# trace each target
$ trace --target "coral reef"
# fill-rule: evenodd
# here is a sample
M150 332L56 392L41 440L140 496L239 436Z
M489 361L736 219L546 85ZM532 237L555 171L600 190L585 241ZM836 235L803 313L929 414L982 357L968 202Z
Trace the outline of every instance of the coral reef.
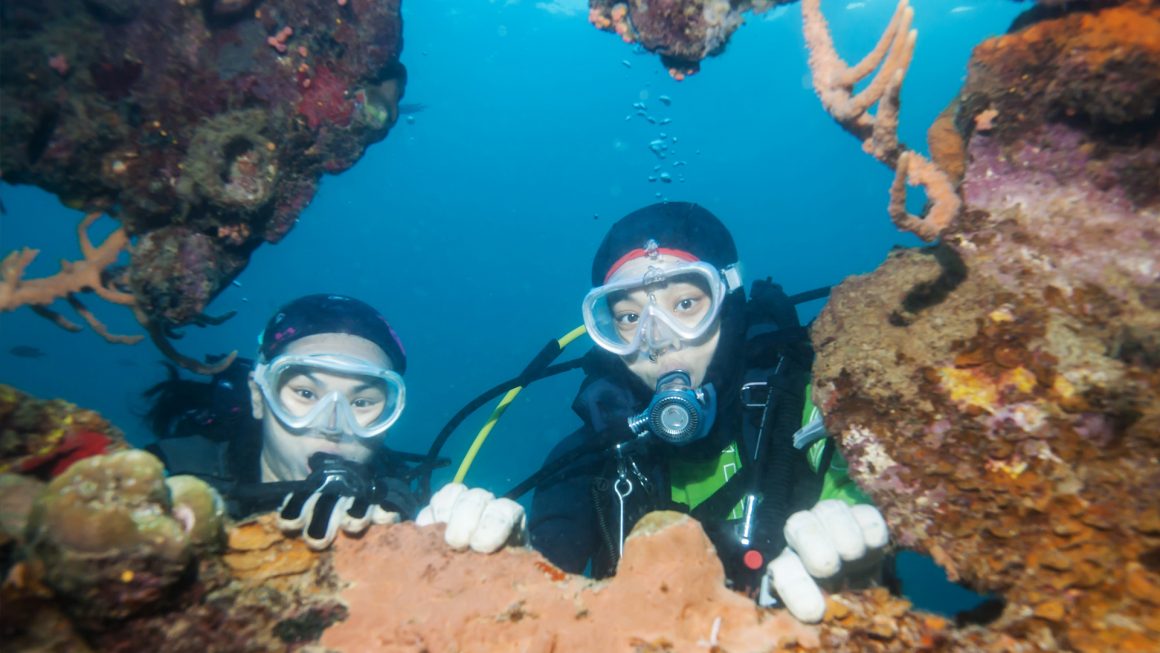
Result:
M374 527L358 537L342 536L330 550L317 553L279 531L274 514L228 526L223 539L220 498L207 486L186 476L165 480L159 461L143 451L126 451L84 459L49 483L1 474L0 526L13 538L1 588L0 637L15 650L131 651L160 650L203 653L221 651L558 651L781 651L1050 650L1059 642L1032 627L1040 623L1064 625L1059 610L1075 609L1104 578L1066 552L1039 551L1033 563L1049 570L1069 570L1067 592L1003 619L1013 624L1003 628L957 627L945 618L913 611L908 603L880 589L830 595L824 621L816 627L799 623L783 611L758 608L749 598L726 589L721 562L699 523L680 513L654 513L641 520L628 539L618 576L601 582L565 574L528 548L513 548L491 555L452 551L445 543L441 526L418 527L411 523ZM1083 631L1103 644L1121 643L1126 651L1150 637L1148 614L1128 616L1123 605L1155 598L1146 559L1124 570L1126 589L1115 613L1103 612L1104 628ZM1019 559L1020 526L970 502L1001 496L978 485L942 487L944 500L978 510L994 521L961 538L1000 533L987 549L986 561ZM1090 556L1104 534L1126 528L1157 529L1145 514L1121 528L1107 511L1079 514L1055 527L1063 538L1079 537L1077 555ZM938 525L907 521L901 511L923 512L931 496L920 491L896 495L886 509L917 539L938 536ZM1006 476L1035 472L1016 469L1017 452L1010 452L1007 467L978 466ZM1130 619L1138 619L1140 639L1134 642L1121 636ZM981 555L950 548L944 559ZM1006 505L1021 504L1020 494L1008 494ZM1137 550L1130 538L1120 540L1130 553ZM1074 635L1061 644L1080 648ZM1027 569L1011 564L999 571Z
M172 506L161 462L144 451L128 450L105 456L94 456L78 462L51 482L34 503L25 532L29 564L43 569L43 581L62 601L69 612L83 619L122 619L162 601L170 588L184 575L192 560L191 546L182 523L169 514Z
M24 280L20 277L35 251L15 252L5 261L0 286L0 311L31 305L64 327L67 321L47 307L54 299L67 299L99 332L75 294L92 289L105 299L132 306L156 342L181 326L200 323L207 304L242 271L255 247L282 239L313 196L322 173L339 173L357 162L368 145L384 138L396 120L406 75L399 59L402 41L398 2L303 0L274 6L245 0L146 3L129 0L70 0L48 3L13 0L5 3L0 35L0 157L4 182L36 185L58 195L65 204L92 212L107 212L123 224L100 248L85 247L85 259L51 278ZM132 258L127 270L113 264L124 248ZM180 364L204 371L195 360L178 357ZM174 274L196 276L187 282L173 281Z
M78 225L78 238L83 258L78 261L61 261L61 271L51 277L25 280L24 275L26 269L39 254L39 250L27 248L10 253L0 264L0 312L26 306L68 331L78 331L83 328L47 306L62 298L100 335L111 343L133 344L140 340L140 336L112 335L76 296L83 291L92 291L103 299L116 304L131 305L135 302L133 296L111 285L106 278L106 272L117 260L130 241L122 228L115 229L100 245L94 246L88 234L88 228L103 215L99 212L92 212Z
M795 0L588 0L589 8L588 20L597 29L615 34L626 43L636 45L659 55L662 64L673 78L680 81L698 72L703 59L721 54L735 31L744 23L746 13L760 14L781 5L791 4ZM1075 6L1074 0L1035 0L1050 12L1056 7ZM1124 0L1088 0L1083 7L1119 4ZM921 165L910 173L916 183L927 174ZM888 74L879 85L890 81ZM810 2L803 0L803 12ZM894 167L893 157L889 164Z
M662 63L674 79L682 80L698 71L702 59L722 53L732 33L743 23L743 14L748 11L761 12L791 0L589 0L589 22L599 29L615 33L627 43L637 43L649 51L659 54Z
M836 647L853 651L911 651L943 642L950 624L943 618L909 613L909 604L880 590L832 597L826 622L819 626L802 625L784 612L759 609L750 599L725 589L723 568L705 533L693 519L677 513L655 513L642 520L627 541L621 574L600 583L562 573L530 549L509 549L493 555L451 551L444 542L442 526L420 528L410 523L373 528L360 538L341 537L331 550L318 554L279 532L272 514L232 527L223 556L203 548L195 569L171 589L167 601L129 619L99 621L79 616L46 581L35 557L12 568L0 591L11 611L0 616L0 634L20 648L119 651L150 650L185 651L285 651L301 649L323 651L558 651L813 651ZM135 596L120 591L125 579L115 581L100 605L107 615L129 609ZM96 493L116 488L116 482L107 478L95 482ZM91 570L73 567L70 578L91 576ZM93 467L107 467L109 457L94 458ZM123 559L139 546L120 550Z
M602 583L564 574L527 548L487 556L448 550L439 527L382 526L317 555L275 529L271 515L230 527L222 543L220 501L204 484L164 478L158 461L138 451L91 457L94 434L116 442L115 431L95 416L62 403L35 402L0 386L0 544L5 578L0 588L0 639L17 650L326 651L696 651L1152 651L1160 639L1160 210L1160 8L1150 1L1033 8L1009 34L978 46L961 93L932 128L931 160L962 204L954 219L939 225L935 247L895 251L878 270L839 285L813 327L815 394L858 482L883 509L898 544L930 554L954 579L1001 596L1002 604L985 624L980 613L956 622L918 612L881 589L831 594L823 623L806 627L724 588L722 565L696 521L666 512L646 517L628 539L619 575ZM250 119L240 113L217 123L217 143L238 143L238 171L268 165ZM323 79L312 104L296 104L304 125L340 125L377 115L326 103L334 94ZM184 191L237 207L265 192L261 182L233 186L194 175ZM131 21L149 8L130 0L92 0L106 20ZM293 52L301 30L270 27L263 46L280 57ZM253 10L247 2L223 1L202 5L208 16L226 18ZM175 242L196 248L205 230L171 224ZM313 181L300 181L292 196L266 202L294 206L309 198ZM853 111L848 128L882 118ZM249 238L233 221L218 238ZM895 66L882 83L896 87L906 66ZM278 159L269 178L283 184L286 160ZM158 242L168 256L182 248ZM72 68L55 60L53 75Z
M860 485L879 503L901 544L929 553L955 579L1002 595L1006 606L989 628L988 646L1022 650L1153 651L1160 638L1160 389L1160 159L1160 8L1146 1L1090 10L1035 11L1010 34L977 46L965 85L939 131L944 144L935 158L958 179L964 209L933 249L897 251L876 271L838 286L814 327L816 395Z
M910 29L913 13L906 0L900 0L893 17L874 49L853 67L845 63L836 52L818 0L802 0L803 28L809 52L809 63L814 87L825 109L844 128L862 141L864 150L896 171L891 189L890 216L898 228L914 233L927 242L936 239L959 214L961 202L948 174L921 154L907 149L898 140L898 117L901 86L913 55L917 32ZM922 185L931 204L928 214L922 218L909 213L906 206L906 184ZM872 74L874 78L855 94L854 87ZM878 110L872 115L868 112L876 104Z
M123 449L109 455L88 454L47 483L37 478L43 465L28 466L28 453L65 440L72 431L113 430L95 414L58 401L39 402L1 385L0 404L5 445L0 455L0 533L0 606L0 648L7 650L130 651L284 651L315 630L309 624L329 624L345 612L327 593L336 582L324 559L314 555L299 541L286 540L269 520L230 528L227 542L222 498L203 481L185 476L166 478L161 463L147 452Z
M907 603L881 590L832 596L826 621L819 626L801 625L784 612L759 609L751 599L726 589L721 561L698 523L678 513L656 513L643 519L628 538L619 576L601 583L561 572L532 550L517 547L489 556L447 548L441 526L419 528L410 523L373 528L359 537L342 536L328 552L316 553L278 530L273 514L223 528L221 500L206 484L186 476L165 479L159 461L143 451L124 451L82 459L48 485L30 476L0 473L0 551L5 553L0 590L0 639L16 650L126 651L161 650L180 652L326 650L444 651L449 650L661 651L666 650L805 651L836 647L854 651L909 651L946 641L951 625L943 618L909 612Z
M180 475L167 478L166 483L170 496L171 507L169 512L181 523L184 532L195 551L216 552L224 545L225 506L221 496L208 484L199 478L187 475Z
M38 400L8 385L0 384L0 474L16 472L46 480L61 474L77 461L96 454L112 452L128 448L123 433L94 411L83 409L62 400Z

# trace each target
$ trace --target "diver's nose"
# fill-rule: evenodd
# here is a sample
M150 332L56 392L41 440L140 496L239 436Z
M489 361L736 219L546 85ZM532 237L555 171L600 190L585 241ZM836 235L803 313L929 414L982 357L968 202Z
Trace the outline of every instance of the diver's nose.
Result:
M657 355L665 351L679 349L679 338L676 338L674 333L661 321L656 319L652 319L647 327L645 335L650 351Z
M340 436L342 433L339 423L338 408L337 401L327 412L325 421L320 426L320 432L327 436Z

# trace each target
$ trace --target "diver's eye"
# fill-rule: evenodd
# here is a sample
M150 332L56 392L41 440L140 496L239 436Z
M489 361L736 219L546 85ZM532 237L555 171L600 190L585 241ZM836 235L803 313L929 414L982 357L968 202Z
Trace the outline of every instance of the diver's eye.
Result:
M686 298L679 301L676 305L675 310L679 312L689 312L696 308L699 300L692 298Z
M636 313L627 312L617 315L615 319L619 326L629 326L639 321L640 316Z
M307 401L311 401L317 398L317 395L311 390L307 388L296 388L292 390L296 396L302 399Z
M374 406L377 402L371 399L365 398L356 398L350 403L354 408L363 409L370 408Z

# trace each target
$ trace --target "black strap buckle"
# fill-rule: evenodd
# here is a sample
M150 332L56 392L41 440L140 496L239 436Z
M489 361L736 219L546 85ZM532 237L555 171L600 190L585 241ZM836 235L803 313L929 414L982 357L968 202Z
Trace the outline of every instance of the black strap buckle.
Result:
M747 408L764 408L768 400L770 391L768 382L761 381L745 383L741 388L741 398L743 405Z

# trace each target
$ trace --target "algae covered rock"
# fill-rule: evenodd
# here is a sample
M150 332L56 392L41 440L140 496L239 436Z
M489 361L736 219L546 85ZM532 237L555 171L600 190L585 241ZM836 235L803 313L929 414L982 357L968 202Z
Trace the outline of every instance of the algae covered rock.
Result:
M160 460L143 451L127 451L82 460L49 484L33 506L26 533L27 551L32 560L41 564L45 581L76 615L89 618L123 618L163 599L191 568L193 546L184 524L171 514L173 505Z

